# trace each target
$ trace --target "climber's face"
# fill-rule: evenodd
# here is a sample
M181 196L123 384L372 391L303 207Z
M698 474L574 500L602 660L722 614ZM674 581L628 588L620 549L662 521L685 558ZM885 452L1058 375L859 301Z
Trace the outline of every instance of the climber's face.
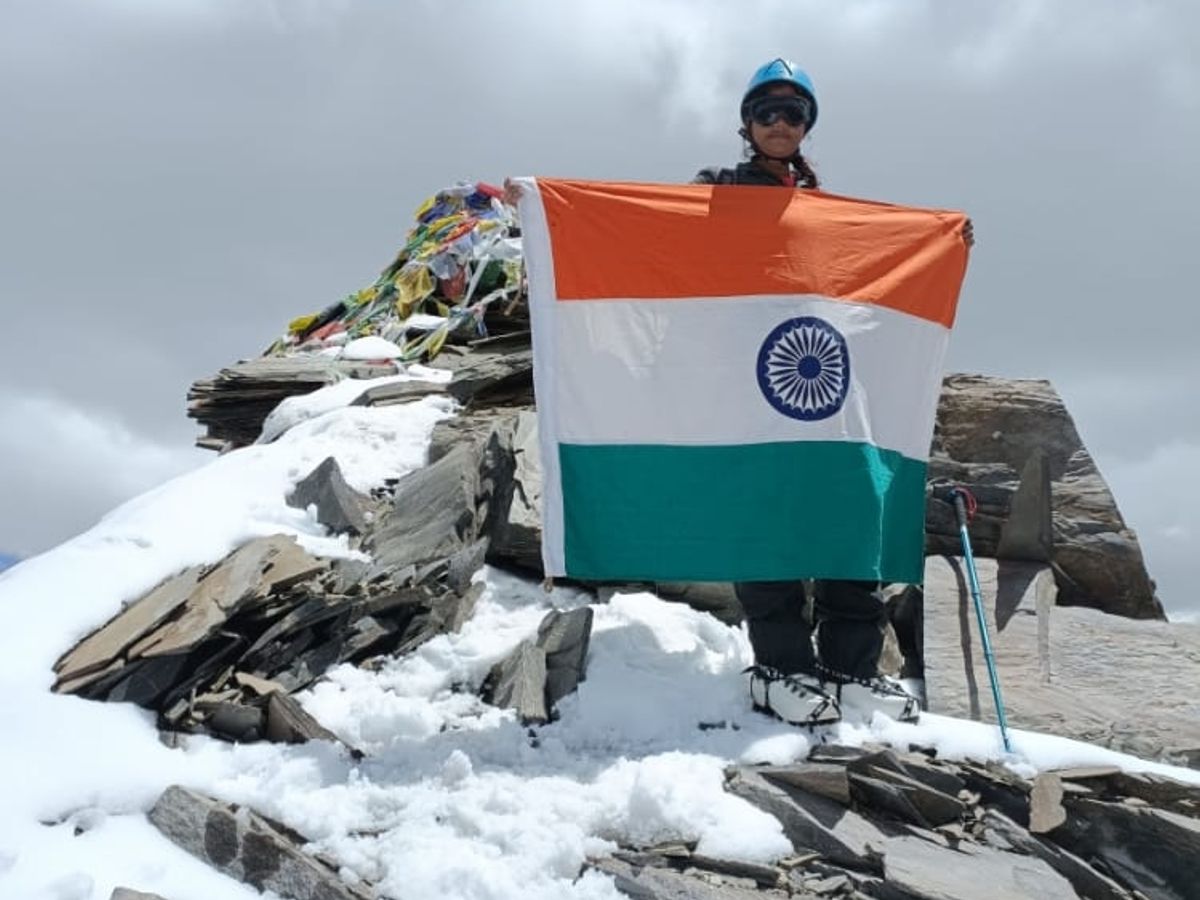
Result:
M788 158L796 153L805 134L808 115L807 98L803 97L797 89L789 85L780 84L771 86L763 96L751 104L748 128L752 141L761 151L774 158Z

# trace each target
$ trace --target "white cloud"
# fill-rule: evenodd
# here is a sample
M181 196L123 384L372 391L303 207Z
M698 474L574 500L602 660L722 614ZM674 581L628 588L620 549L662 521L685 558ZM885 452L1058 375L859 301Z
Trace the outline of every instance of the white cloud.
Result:
M169 446L132 431L116 419L77 408L51 395L0 389L0 496L4 497L5 516L0 517L0 550L25 555L38 552L86 528L116 504L199 464L212 456L194 448Z

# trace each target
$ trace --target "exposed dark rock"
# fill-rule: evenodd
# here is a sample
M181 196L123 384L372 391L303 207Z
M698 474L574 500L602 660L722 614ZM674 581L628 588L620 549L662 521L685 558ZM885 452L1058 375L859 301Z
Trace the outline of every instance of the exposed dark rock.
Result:
M470 590L473 577L484 564L488 548L488 540L481 539L455 552L448 558L444 578L444 582L449 589L460 594L465 594Z
M149 814L150 821L173 842L219 871L262 891L270 890L295 900L365 900L370 894L345 883L333 871L302 851L298 836L249 809L240 809L178 786L171 786L161 795Z
M511 349L507 352L486 352L497 348L491 347L482 352L476 352L456 365L451 356L438 362L453 368L454 374L447 389L449 393L462 403L473 405L520 405L533 403L533 349Z
M327 582L327 588L331 593L349 595L357 593L364 588L371 571L371 564L365 560L355 559L339 559L333 561L331 565L331 574ZM399 578L400 583L407 579Z
M1118 880L1150 897L1168 900L1193 900L1200 895L1200 885L1197 881L1195 861L1200 858L1200 819L1144 805L1133 805L1128 802L1112 802L1067 796L1064 801L1067 811L1066 822L1045 836L1080 857L1101 860Z
M418 613L404 632L401 640L391 652L398 653L408 652L436 635L457 631L473 613L477 601L483 590L483 584L472 586L462 594L451 591L444 592L435 598L426 609Z
M254 706L225 701L214 703L198 701L195 707L205 716L209 728L214 732L232 741L246 743L263 739L266 716L263 710Z
M108 900L165 900L160 895L137 891L122 887L116 887Z
M354 758L362 758L363 753L347 744L321 724L301 707L295 699L282 691L277 691L268 695L266 702L264 736L272 742L293 744L306 742L310 740L324 740L336 743L346 748Z
M441 382L417 381L400 381L371 387L365 390L350 405L381 407L411 402L430 395L446 393L447 385Z
M844 806L849 806L851 801L849 778L845 764L813 762L800 762L785 766L766 766L756 769L757 773L766 780L781 785L788 785L835 801Z
M387 571L443 559L475 541L479 537L476 516L476 500L479 484L479 459L469 446L457 445L439 460L406 476L398 483L391 509L383 515L363 547L374 557L374 571Z
M984 845L964 843L952 850L918 838L905 836L889 838L883 848L883 872L889 885L912 896L929 900L957 900L964 897L973 900L1027 900L1032 897L1042 900L1077 900L1078 895L1069 881L1040 859L1000 851Z
M971 375L949 375L944 381L938 407L929 473L930 481L947 480L968 485L980 503L980 513L971 524L970 533L976 555L998 557L1004 523L1009 516L1021 476L1032 459L1042 458L1053 498L1053 560L1058 577L1060 604L1093 606L1114 614L1136 618L1165 618L1144 563L1136 535L1126 526L1112 495L1083 444L1059 395L1047 381L1010 379ZM935 500L926 508L927 553L961 553L956 521L949 505ZM1019 542L1023 558L1029 540L1037 537L1026 532Z
M727 789L777 817L802 860L788 867L791 886L817 893L826 882L876 898L958 898L1079 897L1107 900L1196 897L1191 867L1200 839L1200 809L1192 806L1200 787L1101 767L1044 774L1031 782L998 765L940 761L887 750L865 753L835 746L818 747L823 761L815 768L816 751L806 763L730 770ZM855 818L846 819L846 804L829 799L841 795L830 767L845 766ZM1156 803L1179 805L1180 813L1159 807L1120 788L1126 779ZM1011 810L1045 834L1035 835L1001 809ZM946 822L932 830L919 824L941 816ZM797 787L821 788L825 797ZM629 861L652 867L650 858ZM669 865L679 868L686 863L670 859Z
M1001 529L996 554L999 559L1028 561L1050 563L1053 556L1053 511L1050 474L1045 453L1035 448L1029 455L1021 474L1019 485L1011 501L1008 516Z
M1069 881L1080 896L1093 900L1132 900L1133 895L1109 877L1097 871L1077 856L1048 841L1039 840L995 810L986 810L981 818L986 830L983 839L991 840L990 831L1001 835L1006 845L1019 852L1038 857Z
M465 445L484 460L485 478L492 461L484 456L486 448L498 430L511 430L515 421L514 417L519 412L533 410L531 406L527 408L491 407L466 410L454 417L441 420L435 425L431 434L427 464L434 464L456 446Z
M954 796L966 788L959 766L950 766L932 761L920 754L912 753L901 755L887 747L867 753L863 753L848 759L845 764L850 772L889 778L892 773L923 785L942 794ZM909 784L907 780L899 783Z
M1145 773L1125 772L1115 768L1102 768L1062 770L1054 773L1065 782L1084 785L1104 798L1134 797L1156 806L1187 815L1200 816L1200 786L1180 782L1164 776Z
M727 790L751 803L779 820L786 836L797 850L813 850L836 864L878 874L883 870L880 852L888 836L865 818L836 802L775 780L769 781L752 769L742 767L735 770L726 785Z
M316 508L317 520L336 534L346 533L360 535L366 532L369 512L369 500L351 489L345 481L335 457L328 457L307 476L296 484L286 501L289 505L302 510L313 504Z
M589 867L611 876L618 891L635 900L766 900L770 898L803 897L783 890L760 890L753 879L743 879L739 882L718 876L708 880L698 873L681 871L663 867L639 867L614 857L593 861Z
M55 689L65 692L73 692L84 686L86 676L109 667L122 656L126 649L150 630L158 626L185 604L195 589L204 570L198 565L164 581L138 602L131 604L110 621L82 641L56 662L55 669L59 683Z
M182 608L182 613L129 648L129 658L161 656L190 652L200 643L213 635L235 614L263 600L272 592L282 590L325 570L327 563L310 557L289 537L278 535L255 540L237 549L215 567L204 574Z
M545 653L546 677L546 702L551 711L561 698L575 691L578 685L586 676L586 662L594 613L590 607L581 607L567 612L553 611L544 618L538 629L537 645Z
M534 572L541 572L541 502L542 480L535 413L522 410L510 418L499 422L488 441L485 458L486 476L493 486L486 527L490 538L492 557Z
M568 612L550 611L540 624L536 640L522 642L509 656L493 667L481 689L481 697L494 705L514 709L523 723L543 724L551 719L558 701L575 690L586 674L586 664L593 614L590 608L582 607Z
M466 545L448 559L435 559L418 570L410 565L354 584L351 594L331 593L323 585L343 585L349 568L327 573L327 563L308 559L289 538L275 537L249 543L216 565L188 571L161 584L59 660L59 689L95 698L133 702L160 711L160 727L206 733L236 741L279 739L277 708L291 702L285 695L305 687L338 662L359 662L374 654L407 652L435 635L458 629L471 614L483 586L470 583L485 551L480 541ZM328 737L313 723L291 723L298 735ZM273 692L283 692L269 704L262 699ZM419 574L424 583L411 584Z
M493 669L485 682L482 692L483 699L496 706L513 709L524 724L544 724L550 720L550 709L546 701L546 656L543 650L530 641L523 641L510 655Z
M716 858L693 852L686 858L688 867L738 879L752 880L761 888L772 888L782 886L783 878L779 868L771 866L739 860Z
M834 762L847 765L853 761L873 756L879 752L881 748L877 745L851 746L832 744L820 744L813 748L808 757L808 762Z
M149 707L159 704L181 680L193 675L187 654L176 654L139 661L122 667L113 676L91 684L82 692L85 696L94 695L103 690L105 699L115 702L129 702Z
M347 377L370 379L396 374L394 366L347 360L336 360L315 356L284 358L261 358L240 362L219 372L216 376L196 381L188 391L188 416L207 428L206 436L197 440L199 446L215 449L245 446L255 442L268 415L284 398L306 394Z
M925 828L931 828L957 821L967 814L967 805L956 797L944 793L905 775L878 768L871 768L871 776L852 771L850 778L852 793L859 805L883 810L900 819Z

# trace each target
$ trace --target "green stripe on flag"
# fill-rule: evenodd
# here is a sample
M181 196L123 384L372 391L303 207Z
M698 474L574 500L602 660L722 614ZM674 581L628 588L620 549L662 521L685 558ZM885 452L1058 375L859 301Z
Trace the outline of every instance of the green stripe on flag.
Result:
M567 575L578 578L714 581L843 578L919 583L923 576L925 462L859 442L789 442L725 446L605 445L559 445L564 513L564 550Z

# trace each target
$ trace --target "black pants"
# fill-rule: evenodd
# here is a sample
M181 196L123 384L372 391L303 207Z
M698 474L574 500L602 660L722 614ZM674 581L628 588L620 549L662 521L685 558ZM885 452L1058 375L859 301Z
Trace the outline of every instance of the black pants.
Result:
M748 582L734 583L735 592L745 614L756 663L788 673L816 673L818 664L841 674L863 678L875 677L883 643L883 625L886 618L885 606L877 595L878 583L862 581L829 580L815 582L813 622L807 616L804 582L798 581ZM816 648L813 643L814 628L816 632Z

